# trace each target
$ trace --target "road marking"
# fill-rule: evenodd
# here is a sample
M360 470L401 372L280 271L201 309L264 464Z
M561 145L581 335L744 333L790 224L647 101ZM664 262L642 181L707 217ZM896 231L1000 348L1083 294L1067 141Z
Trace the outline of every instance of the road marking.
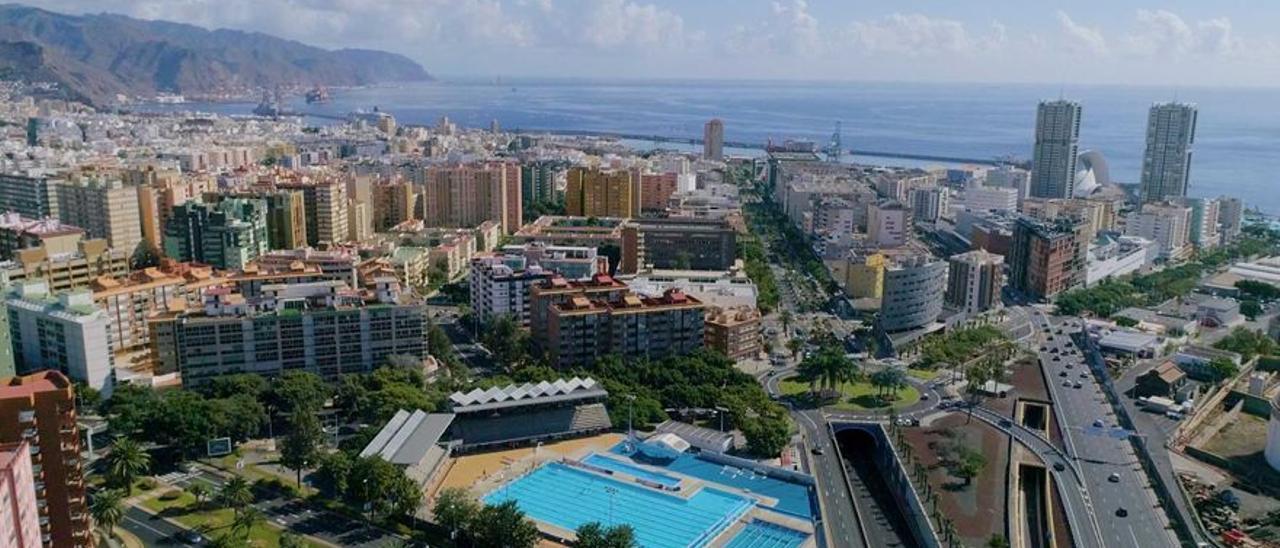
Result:
M169 534L159 530L130 516L124 515L124 520L134 523L161 536L161 538L170 538ZM179 543L183 546L191 546L191 545L184 543Z

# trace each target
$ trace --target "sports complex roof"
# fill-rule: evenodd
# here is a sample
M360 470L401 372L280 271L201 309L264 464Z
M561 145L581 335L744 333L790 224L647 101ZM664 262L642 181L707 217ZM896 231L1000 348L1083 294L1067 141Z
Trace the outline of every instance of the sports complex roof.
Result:
M503 387L493 387L487 390L475 389L470 392L455 392L449 396L450 405L455 413L460 413L536 404L607 396L607 392L595 379L574 377L570 379L559 379L553 382L528 383Z

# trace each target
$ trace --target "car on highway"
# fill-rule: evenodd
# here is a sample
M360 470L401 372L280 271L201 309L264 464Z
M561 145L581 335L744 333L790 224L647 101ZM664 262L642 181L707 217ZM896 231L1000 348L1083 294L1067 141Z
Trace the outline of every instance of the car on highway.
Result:
M1108 482L1114 483L1118 483L1120 481L1120 477L1118 473L1117 473L1112 472L1108 477Z
M1060 362L1061 361L1060 356L1055 355L1055 356L1052 357L1052 361L1056 362Z
M1068 379L1063 380L1063 386L1069 388L1072 386L1072 382Z
M1082 383L1081 383L1078 381L1077 381L1073 384L1073 388L1078 389L1082 388Z
M177 534L179 540L184 543L198 546L206 543L206 539L202 533L193 529L188 529Z
M1059 375L1061 377L1067 377L1068 375L1069 374L1065 371L1061 371Z
M1066 365L1067 370L1068 369L1071 369L1075 366L1071 363L1069 361Z
M1002 419L998 422L1000 426L1006 428L1012 427L1012 422L1008 419Z
M1104 422L1102 419L1098 419L1093 422L1093 426L1100 428L1105 426Z
M1089 376L1087 372L1081 372L1079 375L1080 378L1088 378L1088 376Z
M1061 462L1055 462L1053 465L1054 470L1058 471L1060 472L1065 470L1065 464Z
M1115 516L1123 518L1128 516L1128 512L1126 511L1128 510L1123 507L1119 507L1115 512Z
M824 449L820 447L814 447L811 449L811 453L815 455L824 455L825 453Z
M920 399L923 400L930 400L931 396L926 392L922 392L920 395Z

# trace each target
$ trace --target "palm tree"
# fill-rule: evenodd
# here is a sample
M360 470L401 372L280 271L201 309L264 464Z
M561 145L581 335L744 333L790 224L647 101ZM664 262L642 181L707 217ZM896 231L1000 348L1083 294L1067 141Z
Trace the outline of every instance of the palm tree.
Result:
M133 483L137 477L146 473L150 465L150 455L136 442L130 438L122 437L114 441L111 452L107 458L107 469L108 477L118 486L124 488L126 496L131 494Z
M187 487L187 490L195 499L197 507L201 507L209 495L209 488L203 483L196 482Z
M238 513L244 508L253 502L253 496L249 484L242 478L237 476L229 480L224 484L219 492L218 497L219 502L222 506L231 508Z
M119 489L107 489L98 492L93 495L89 510L93 520L100 529L101 533L108 538L114 538L114 529L124 517L122 502L124 495Z
M290 532L286 532L281 535L279 542L279 548L302 548L306 545L301 536L295 533Z
M253 507L247 507L235 515L232 522L231 527L232 532L241 538L248 538L250 531L256 526L265 521L265 517L262 512Z

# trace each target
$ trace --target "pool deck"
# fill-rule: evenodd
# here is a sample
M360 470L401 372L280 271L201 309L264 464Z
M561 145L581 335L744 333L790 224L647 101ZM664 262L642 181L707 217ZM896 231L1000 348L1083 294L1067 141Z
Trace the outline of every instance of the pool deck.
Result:
M545 462L560 461L584 472L686 500L705 488L712 488L756 501L755 506L714 538L710 546L722 546L735 536L752 521L759 520L808 534L808 538L802 548L816 547L815 528L813 522L776 511L772 508L778 504L777 499L735 487L688 476L662 468L641 463L599 450L598 444L588 443L571 448L561 447L557 458L547 453L547 446L541 452L537 463L532 462L532 453L512 462L498 472L482 478L478 482L469 486L476 495L482 496L498 488L503 484L517 480ZM611 470L612 474L605 474L587 466L578 466L574 464L594 453L603 455L638 468L681 479L680 489L676 491L658 489L638 482L636 477L623 471ZM576 532L539 520L534 520L537 527L546 536L568 542L576 541Z
M506 481L528 472L542 463L594 452L604 452L624 439L624 435L611 433L592 437L560 441L543 445L539 448L529 447L466 455L450 459L445 477L431 493L433 498L439 489L454 487L466 488L479 495L487 492Z

